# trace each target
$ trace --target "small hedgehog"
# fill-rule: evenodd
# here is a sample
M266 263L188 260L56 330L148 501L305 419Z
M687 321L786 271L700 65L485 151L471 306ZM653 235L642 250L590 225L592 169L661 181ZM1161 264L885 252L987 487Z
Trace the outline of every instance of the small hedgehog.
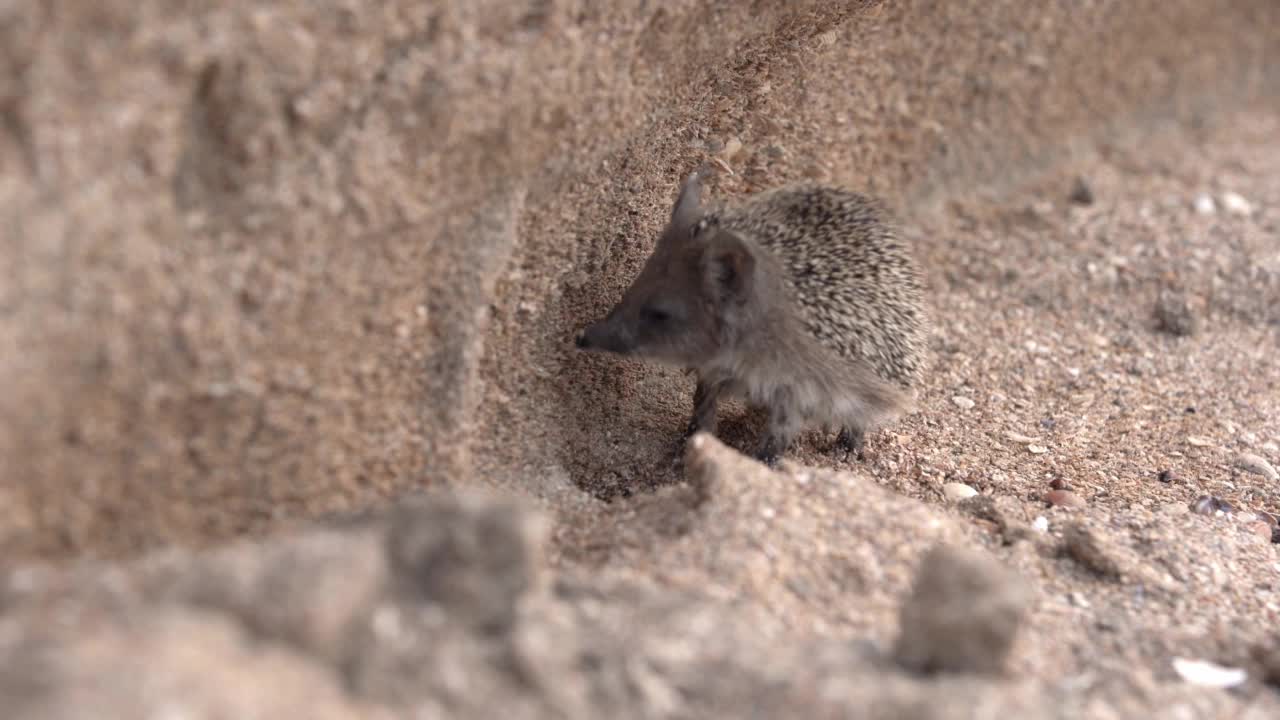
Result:
M638 277L609 314L583 331L575 341L580 348L645 358L698 371L693 413L685 437L699 431L715 433L718 400L733 394L769 410L768 427L753 456L772 467L798 433L809 427L839 428L837 447L860 456L867 430L902 413L911 403L911 387L921 371L926 325L919 274L907 250L895 237L884 210L869 198L844 190L811 184L791 185L754 195L735 207L713 210L701 206L701 178L694 172L682 184L668 224Z

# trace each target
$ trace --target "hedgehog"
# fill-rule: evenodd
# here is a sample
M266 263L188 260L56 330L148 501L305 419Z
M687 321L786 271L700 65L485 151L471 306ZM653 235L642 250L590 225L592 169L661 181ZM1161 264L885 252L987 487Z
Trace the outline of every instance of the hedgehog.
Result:
M887 210L877 200L845 189L813 183L796 183L757 193L730 207L703 207L701 175L696 171L683 180L668 222L640 273L606 317L581 330L574 342L580 349L636 357L697 372L692 415L682 437L716 430L718 402L732 396L768 411L767 426L752 455L772 467L801 432L814 427L839 430L835 446L847 456L861 457L867 433L909 410L923 363L927 324L920 274L909 250L897 237Z

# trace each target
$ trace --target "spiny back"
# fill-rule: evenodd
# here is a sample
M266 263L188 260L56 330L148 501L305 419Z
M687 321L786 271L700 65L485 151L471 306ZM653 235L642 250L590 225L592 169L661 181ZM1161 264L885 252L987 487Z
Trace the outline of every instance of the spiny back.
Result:
M846 190L812 184L797 184L762 192L718 213L720 225L776 255L786 275L785 279L806 328L822 344L845 358L864 358L886 379L908 388L920 374L926 331L920 278L908 251L895 235L885 210L874 200Z

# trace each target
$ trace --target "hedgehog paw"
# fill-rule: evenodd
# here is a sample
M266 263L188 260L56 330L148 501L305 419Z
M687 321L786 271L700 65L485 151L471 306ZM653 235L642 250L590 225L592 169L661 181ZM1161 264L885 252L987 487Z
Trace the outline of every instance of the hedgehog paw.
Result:
M843 456L844 462L855 458L859 461L864 460L865 438L865 430L852 426L845 426L841 430L836 440L836 448Z

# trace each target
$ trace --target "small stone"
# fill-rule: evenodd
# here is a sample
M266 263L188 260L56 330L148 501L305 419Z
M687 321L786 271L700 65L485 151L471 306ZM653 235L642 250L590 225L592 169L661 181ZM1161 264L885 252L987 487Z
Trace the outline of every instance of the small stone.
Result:
M985 553L939 545L926 555L917 572L912 593L900 609L900 634L894 647L894 657L903 667L920 672L945 672L1000 673L1004 667L1020 626L1032 600L1031 591L1022 578Z
M1249 215L1253 213L1253 208L1252 204L1239 194L1231 191L1226 191L1220 197L1222 206L1228 213L1236 215Z
M1197 213L1204 216L1213 215L1216 211L1216 204L1214 200L1210 195L1202 193L1195 198L1194 203L1194 208Z
M1171 469L1163 469L1158 472L1157 479L1159 482L1169 484L1179 479L1175 471Z
M1280 479L1280 474L1272 467L1268 461L1260 456L1250 453L1241 453L1235 459L1234 463L1237 468L1262 476L1269 481L1274 482Z
M1033 521L1032 526L1035 531L1043 534L1048 532L1049 528L1049 520L1044 516L1037 516Z
M950 399L958 407L965 410L971 409L975 406L975 402L967 397L959 396L955 396Z
M1271 543L1274 530L1269 524L1262 520L1255 520L1255 521L1244 524L1244 528L1250 533L1260 538L1265 542Z
M948 501L953 502L957 502L974 496L978 494L976 490L967 484L956 482L951 482L944 485L943 492Z
M1074 182L1072 188L1069 198L1072 203L1085 206L1092 205L1096 199L1091 188L1083 177L1077 177Z
M1066 481L1059 477L1055 477L1050 481L1049 485L1052 490L1068 490L1070 489Z
M446 610L460 623L484 629L509 628L516 621L521 600L530 588L535 587L543 571L539 551L547 532L542 516L514 500L497 498L473 490L438 497L429 503L415 502L403 505L395 511L384 545L386 559L405 595L430 602Z
M1041 438L1024 435L1013 431L1006 432L1006 437L1015 443L1024 444L1029 444L1038 442Z
M1055 507L1076 508L1084 508L1087 504L1083 498L1068 490L1051 490L1045 494L1044 499L1048 504Z
M1026 446L1028 451L1033 454L1043 454L1048 452L1050 450L1046 447L1041 445L1034 444Z
M1259 519L1267 523L1270 527L1275 528L1280 527L1280 521L1275 514L1265 511L1257 511L1257 515Z
M1196 447L1208 447L1214 444L1211 439L1200 436L1187 436L1187 443Z
M1233 687L1244 683L1247 679L1247 673L1244 669L1227 667L1204 661L1174 658L1172 662L1176 672L1185 681L1193 685L1221 689Z
M743 149L743 143L736 137L730 137L725 143L724 147L720 154L726 160L731 160Z
M1120 551L1114 542L1097 531L1079 523L1067 526L1063 536L1063 553L1098 575L1114 579L1122 577L1127 563L1123 561Z
M1228 502L1220 498L1214 496L1202 495L1193 502L1190 507L1191 511L1197 514L1204 515L1214 515L1218 513L1229 514L1234 510L1233 506Z
M1181 293L1170 291L1164 291L1159 296L1154 311L1157 330L1176 337L1186 337L1194 334L1197 328L1197 324L1186 297Z

